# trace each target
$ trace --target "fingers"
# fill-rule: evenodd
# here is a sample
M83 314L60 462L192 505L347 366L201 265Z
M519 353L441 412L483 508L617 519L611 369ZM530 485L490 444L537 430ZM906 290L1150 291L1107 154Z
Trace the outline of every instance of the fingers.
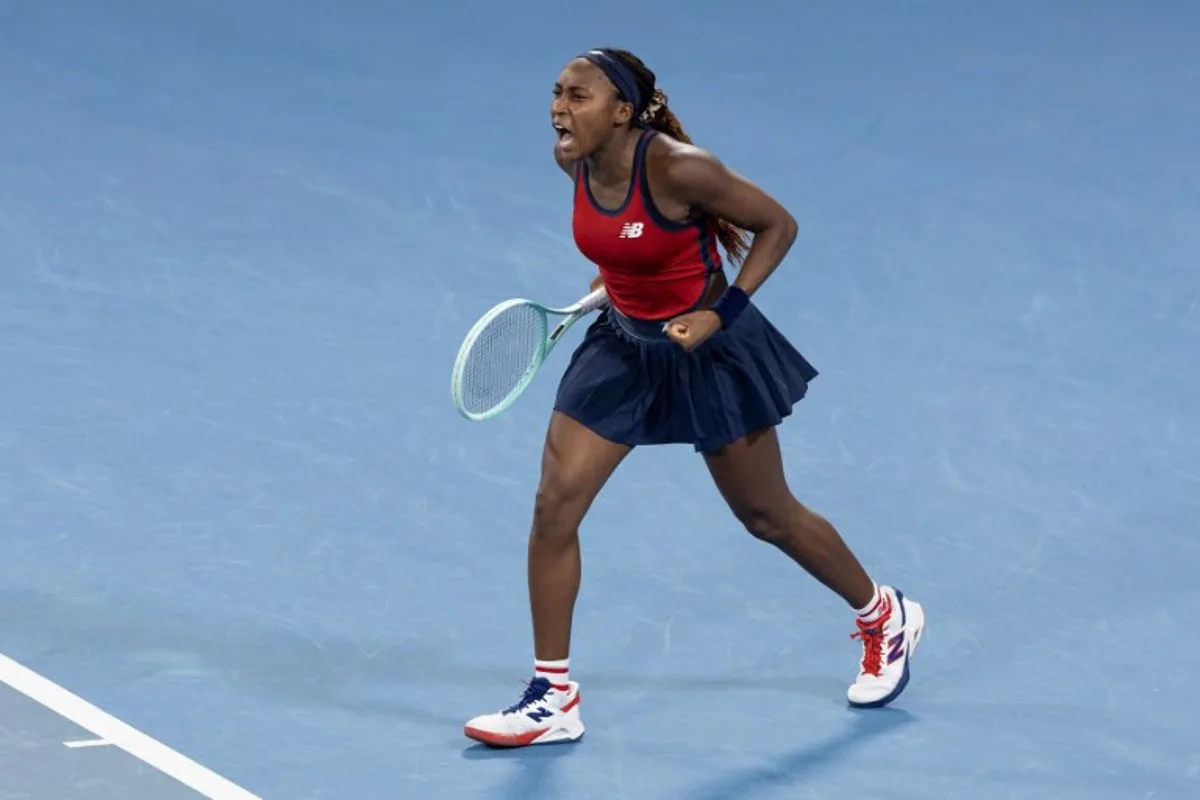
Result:
M663 327L664 333L675 342L688 351L694 350L711 337L719 329L719 318L714 314L703 312L693 312L669 321Z
M685 321L677 320L671 320L663 324L663 331L669 336L675 338L686 335L689 331L689 327Z
M685 321L679 320L674 320L664 324L664 332L675 342L683 347L687 350L691 350L695 345L694 336L694 332L690 325Z

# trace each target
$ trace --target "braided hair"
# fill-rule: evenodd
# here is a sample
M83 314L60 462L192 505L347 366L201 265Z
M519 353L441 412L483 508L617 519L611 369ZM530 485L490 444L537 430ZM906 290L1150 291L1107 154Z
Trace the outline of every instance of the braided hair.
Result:
M680 121L668 106L668 97L656 84L656 75L633 53L622 49L605 48L602 52L619 61L632 71L643 91L651 95L650 102L638 121L681 142L691 144L691 140L684 130ZM718 219L716 223L718 240L733 263L741 263L748 247L746 231L724 220Z

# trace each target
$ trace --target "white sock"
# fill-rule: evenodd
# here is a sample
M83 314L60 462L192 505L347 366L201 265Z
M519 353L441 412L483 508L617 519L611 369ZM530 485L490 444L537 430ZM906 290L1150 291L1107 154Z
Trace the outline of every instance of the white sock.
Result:
M569 658L558 660L547 660L535 659L535 678L546 678L556 689L563 690L568 689L569 673Z
M863 608L854 610L859 619L867 623L873 622L881 616L885 607L884 598L878 586L873 583L874 588L872 598Z

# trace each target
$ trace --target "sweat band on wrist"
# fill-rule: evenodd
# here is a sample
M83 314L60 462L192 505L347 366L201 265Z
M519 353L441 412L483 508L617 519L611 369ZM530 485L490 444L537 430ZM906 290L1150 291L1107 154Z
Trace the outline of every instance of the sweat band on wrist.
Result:
M737 285L730 285L710 308L720 317L723 328L728 328L749 304L749 295Z

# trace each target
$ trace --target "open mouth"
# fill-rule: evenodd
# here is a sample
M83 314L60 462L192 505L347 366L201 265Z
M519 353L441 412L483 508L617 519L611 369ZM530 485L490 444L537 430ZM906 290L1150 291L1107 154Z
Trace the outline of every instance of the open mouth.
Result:
M554 124L553 126L558 138L560 146L569 146L574 140L574 135L569 129L562 125L558 124Z

